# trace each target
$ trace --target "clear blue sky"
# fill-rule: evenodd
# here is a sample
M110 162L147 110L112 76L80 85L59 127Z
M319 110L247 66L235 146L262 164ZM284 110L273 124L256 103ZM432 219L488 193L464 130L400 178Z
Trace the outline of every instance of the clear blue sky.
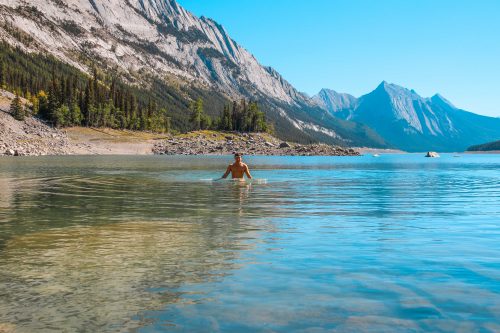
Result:
M198 16L204 15L214 19L223 25L234 40L254 54L261 63L275 68L298 89L311 95L317 93L322 87L359 96L372 90L383 80L414 89L425 98L439 92L458 107L477 113L500 117L500 0L274 0L178 0L181 5Z

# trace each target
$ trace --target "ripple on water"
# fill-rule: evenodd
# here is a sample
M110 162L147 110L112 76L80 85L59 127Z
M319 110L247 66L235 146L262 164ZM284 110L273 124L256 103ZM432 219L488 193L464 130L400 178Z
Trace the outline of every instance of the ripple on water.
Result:
M0 302L0 319L7 320L12 309L24 309L16 314L17 322L29 322L35 315L39 320L30 323L30 330L42 330L51 325L59 325L75 331L82 327L105 330L122 323L123 318L130 318L143 309L161 309L164 304L182 302L181 294L169 291L185 284L215 281L230 273L237 266L232 262L238 255L234 249L244 250L238 239L224 240L227 244L220 244L220 240L207 238L199 224L177 221L140 221L89 227L74 227L29 234L10 239L2 252L0 263L2 268L0 293L4 296ZM131 322L127 325L136 326L140 324Z
M130 331L151 332L166 331L279 332L303 331L368 332L500 332L500 249L499 208L500 188L499 159L492 157L442 158L436 161L405 155L371 158L253 158L249 160L255 178L268 179L267 183L243 183L202 181L218 176L228 163L226 158L99 157L91 160L76 158L30 159L20 164L12 159L0 166L0 331L30 332L37 331Z

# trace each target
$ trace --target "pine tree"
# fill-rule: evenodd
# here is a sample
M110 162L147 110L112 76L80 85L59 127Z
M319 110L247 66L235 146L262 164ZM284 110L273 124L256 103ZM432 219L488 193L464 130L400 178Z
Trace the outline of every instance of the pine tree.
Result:
M47 119L48 117L49 112L49 108L48 97L45 91L41 90L37 95L39 102L39 106L38 113L43 117Z
M159 112L163 125L163 132L167 132L166 133L170 132L171 122L171 120L169 116L168 117L168 113L167 109L163 108L159 110Z
M69 75L66 79L65 85L65 89L64 91L61 89L63 93L63 100L62 98L63 103L71 103L73 100L73 96L74 92L73 90L73 86L71 82Z
M80 126L82 121L83 116L82 115L81 110L76 100L74 100L70 107L70 125L76 126Z
M83 106L82 111L84 119L85 124L88 128L91 124L94 113L94 97L93 86L90 80L89 80L86 87L84 95Z
M233 124L232 115L230 111L230 107L226 105L225 105L221 116L219 122L219 130L230 131L233 129Z
M268 126L266 121L264 112L260 111L258 103L254 102L247 103L246 101L241 101L240 105L233 101L232 112L230 110L230 106L225 105L222 113L218 120L218 130L230 131L233 130L245 132L264 132L268 130Z
M203 114L202 113L200 125L200 129L205 130L210 129L212 125L212 120L209 115Z
M233 101L232 116L232 129L236 131L238 131L240 130L239 125L239 110L238 105L236 101Z
M10 106L10 112L13 117L17 120L22 121L24 121L25 117L25 112L24 108L22 104L18 93L16 93L15 97L12 102Z
M57 92L57 94L58 100L60 104L64 104L67 102L66 95L66 81L63 79L61 79L60 82L59 89Z
M134 95L130 95L129 100L130 107L129 108L129 119L130 117L128 128L132 130L136 130L139 128L138 121L138 108L137 101Z
M6 87L6 71L5 64L3 60L4 59L0 59L0 87L1 89L5 89Z
M250 104L249 109L249 113L251 117L251 131L256 132L265 132L268 130L267 123L266 121L264 112L260 111L258 104L254 102Z
M222 113L222 117L214 121L205 113L206 109L210 111L219 99L210 97L206 100L195 99L190 111L195 111L191 122L187 121L192 115L186 117L182 102L185 98L159 80L153 82L152 87L135 87L121 81L118 74L102 71L95 66L90 68L90 77L79 70L61 62L52 57L39 54L27 54L20 49L16 49L0 40L0 85L4 85L5 89L12 92L18 90L20 98L24 97L29 100L33 113L60 126L80 125L85 126L110 126L114 128L122 128L152 130L160 132L169 131L171 125L180 130L193 129L222 128L233 131L233 121L241 121L241 117L237 118L232 117L231 105ZM247 120L237 128L248 130ZM194 90L187 93L196 93L205 97L205 92ZM235 111L241 107L239 101ZM70 109L67 116L65 108ZM168 105L168 117L165 109ZM25 108L25 112L32 112Z
M53 114L53 120L54 124L58 127L62 127L68 125L70 116L70 111L67 105L63 104L61 106L56 108Z
M202 121L204 112L203 107L203 101L200 97L196 102L192 102L190 107L191 111L191 116L190 120L192 124L194 130L200 130L202 127Z
M59 87L57 79L56 80L53 76L52 83L49 88L48 95L48 113L46 118L52 122L55 123L58 121L56 113L57 110L60 106L60 104L57 92L58 92L58 87Z

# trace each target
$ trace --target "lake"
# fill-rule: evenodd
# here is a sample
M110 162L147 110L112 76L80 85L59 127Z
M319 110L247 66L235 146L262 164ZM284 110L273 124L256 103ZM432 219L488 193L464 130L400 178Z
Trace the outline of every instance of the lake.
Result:
M418 154L353 157L246 157L256 182L209 181L221 175L232 157L166 157L162 156L124 157L44 157L0 158L0 331L12 332L428 332L500 332L500 155L444 155L438 159L427 159Z

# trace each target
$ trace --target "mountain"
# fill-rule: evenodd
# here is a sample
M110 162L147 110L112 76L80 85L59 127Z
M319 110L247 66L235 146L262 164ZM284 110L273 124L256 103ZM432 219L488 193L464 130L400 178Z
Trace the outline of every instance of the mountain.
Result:
M459 109L441 95L437 94L430 98L423 98L414 91L384 81L372 92L357 99L349 98L349 103L345 103L346 99L338 98L339 94L331 91L323 91L313 98L318 105L337 117L365 124L376 131L390 144L397 148L407 151L425 151L429 150L442 151L464 151L468 147L476 143L491 141L500 137L500 119L482 116Z
M319 106L333 114L337 114L337 116L339 112L348 112L355 109L358 105L358 100L353 96L349 94L343 93L339 93L333 90L326 89L322 89L319 94L313 97L312 101ZM349 119L349 116L344 117Z
M472 146L467 149L467 151L500 151L500 140L498 140L496 141L478 145Z
M348 145L385 147L385 141L367 126L337 119L299 92L274 69L261 65L253 55L233 40L222 26L213 20L205 17L198 18L183 8L174 0L0 0L0 38L22 51L34 54L50 54L58 60L90 74L93 66L99 66L102 70L114 73L131 86L150 91L152 97L164 102L168 101L175 104L168 110L172 110L173 123L185 127L189 101L201 96L209 101L209 114L215 116L222 110L222 106L232 100L245 98L259 101L269 120L274 123L276 134L284 139L309 142L316 141Z

